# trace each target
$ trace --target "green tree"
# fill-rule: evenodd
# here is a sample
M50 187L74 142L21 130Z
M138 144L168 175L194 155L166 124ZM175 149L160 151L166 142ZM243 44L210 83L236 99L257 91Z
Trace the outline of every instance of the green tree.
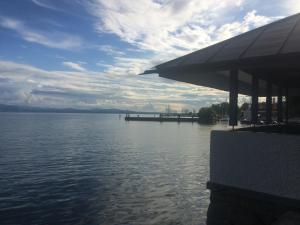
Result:
M215 114L216 118L219 119L229 114L229 103L225 102L221 102L223 103L215 104L211 105L211 108Z
M209 124L213 124L214 123L216 119L216 115L213 109L211 108L213 107L203 107L205 108L201 108L198 113L199 121L199 123Z

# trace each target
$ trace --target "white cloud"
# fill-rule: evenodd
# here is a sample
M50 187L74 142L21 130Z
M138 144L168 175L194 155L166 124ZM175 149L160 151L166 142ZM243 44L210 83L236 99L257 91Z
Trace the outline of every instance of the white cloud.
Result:
M104 52L108 55L119 56L124 56L125 54L125 53L119 50L118 50L114 47L110 45L99 45L101 46L97 46L95 47L99 49L97 50Z
M84 19L85 19L85 17L81 15L80 11L75 11L74 12L75 8L70 9L74 3L80 3L80 0L66 1L62 0L58 1L48 0L31 0L32 2L33 3L40 7L51 10L67 14Z
M107 68L106 72L113 74L123 74L124 75L140 73L156 64L178 57L247 31L270 22L276 18L259 15L255 10L248 11L244 16L234 17L233 14L241 13L245 4L244 0L209 0L205 1L199 0L191 0L187 1L179 0L169 1L141 0L133 2L124 0L119 1L115 0L106 1L104 0L89 0L85 5L89 12L95 19L94 23L95 29L101 36L104 33L112 33L120 37L120 39L136 46L138 50L144 50L152 53L152 56L137 58L126 57L122 55L116 55L114 64Z
M18 20L10 18L4 17L0 17L0 26L14 31L18 33L21 37L23 39L29 42L35 43L46 46L46 47L72 50L81 48L83 45L83 43L80 37L60 32L53 31L53 32L49 31L45 32L46 31L35 30L27 26L22 22Z
M32 0L33 3L41 7L50 9L59 11L60 10L59 8L55 7L47 2L48 1L38 0Z
M278 16L286 16L294 14L300 12L300 1L298 0L263 0L265 1L257 0L248 0L246 1L245 2L245 8L247 8L256 9L260 14Z
M246 32L257 27L259 27L271 22L272 21L276 19L278 19L278 17L268 17L259 15L258 16L256 11L254 10L249 12L243 17L242 21L237 21L230 23L224 24L217 28L211 30L214 35L215 42L221 41L230 38L239 34L242 33Z
M129 76L138 74L149 68L162 62L190 52L231 37L274 20L275 17L265 16L259 11L252 10L258 7L246 8L247 2L243 0L172 0L141 0L137 1L119 0L91 0L83 1L77 0L88 9L88 12L92 15L95 29L102 36L104 32L117 35L121 40L134 45L126 50L136 56L125 56L124 52L111 45L96 45L84 46L80 37L64 33L36 30L15 19L0 17L0 26L16 31L24 40L53 48L64 49L76 49L84 47L88 49L96 49L114 57L114 63L110 65L105 61L101 61L96 64L104 69L104 73L96 73L85 69L83 62L71 62L63 59L63 65L77 72L55 71L46 71L27 65L4 61L0 61L0 79L7 79L0 87L0 101L10 103L20 103L25 102L37 105L49 104L54 106L73 107L79 106L86 107L101 107L105 108L116 107L126 109L141 110L152 107L161 111L168 103L174 108L196 108L226 99L224 92L166 80L155 76ZM47 0L32 0L35 4L48 9L61 11ZM297 4L295 0L287 0L286 2ZM281 1L280 6L288 7ZM257 6L262 3L258 1Z
M132 58L124 56L120 57L115 57L115 63L111 65L106 67L105 73L109 74L110 75L121 75L125 76L132 75L137 75L143 72L143 70L153 64L154 66L154 62L153 59L147 58Z
M156 52L171 51L178 54L182 54L182 49L186 51L196 49L204 46L212 42L213 20L221 21L221 17L229 10L241 7L244 1L226 0L212 0L208 1L196 0L185 1L181 0L168 1L140 0L133 3L125 0L119 1L113 0L109 1L99 0L91 0L86 6L91 14L96 18L95 27L97 31L101 33L106 32L117 34L123 40L136 45L144 49ZM188 32L191 36L187 36Z
M284 0L282 3L285 10L292 14L295 13L299 13L300 11L300 1L298 0Z
M0 102L8 104L27 104L37 106L66 107L71 107L92 108L96 107L103 108L116 108L136 110L143 110L150 109L150 104L157 110L163 111L168 104L179 110L182 108L197 109L202 106L211 104L224 99L224 93L219 91L171 81L153 76L122 76L116 75L112 76L106 73L98 73L90 71L79 72L53 71L47 71L29 65L16 63L8 61L0 61Z
M80 71L82 72L87 70L80 64L85 64L81 62L77 63L72 62L68 61L64 61L62 64L67 67L74 70Z
M185 25L176 32L168 35L167 40L159 40L160 36L158 34L157 39L152 39L150 44L150 40L146 38L139 40L137 44L141 46L149 45L154 52L153 56L143 57L130 57L121 55L115 57L115 62L110 66L103 62L99 63L98 65L106 68L105 72L111 75L136 75L141 73L146 69L148 69L160 63L182 55L209 45L223 40L247 31L256 27L261 26L275 19L259 15L258 16L256 11L250 11L239 21L229 22L218 26L210 25L205 29L199 25L193 24ZM162 45L158 44L162 42Z

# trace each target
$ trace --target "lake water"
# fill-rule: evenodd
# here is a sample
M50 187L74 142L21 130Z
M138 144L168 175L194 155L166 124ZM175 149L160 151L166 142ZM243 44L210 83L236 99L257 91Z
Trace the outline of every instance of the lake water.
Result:
M97 225L101 224L110 225L124 224L132 225L205 224L206 212L209 201L209 193L206 189L209 171L209 148L210 130L215 129L223 129L225 126L205 126L194 123L125 122L123 116L120 120L118 115L92 114L58 114L0 113L0 225L36 225L55 225L66 224L75 225L80 224Z

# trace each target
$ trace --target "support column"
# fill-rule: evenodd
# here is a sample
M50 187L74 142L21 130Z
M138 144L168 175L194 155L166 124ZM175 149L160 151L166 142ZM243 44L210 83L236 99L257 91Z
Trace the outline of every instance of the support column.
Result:
M289 100L288 102L289 98L289 90L287 87L285 91L286 92L285 95L285 121L287 125L289 118Z
M271 124L272 122L272 83L268 81L267 84L267 88L266 105L266 122L267 124Z
M256 76L252 76L252 93L251 110L251 123L253 124L257 124L258 120L258 93L259 81L257 77Z
M230 82L229 86L230 91L229 98L229 114L230 118L229 119L229 125L234 126L238 125L237 124L238 104L238 70L236 69L232 69L234 70L230 70Z
M282 94L282 87L278 87L278 92L277 107L277 122L279 123L283 122L283 109Z

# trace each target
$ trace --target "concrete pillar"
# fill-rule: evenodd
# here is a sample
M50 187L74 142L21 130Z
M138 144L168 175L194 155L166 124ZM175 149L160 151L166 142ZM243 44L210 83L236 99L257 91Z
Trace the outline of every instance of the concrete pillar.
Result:
M289 98L289 90L287 87L285 90L286 94L285 92L285 121L287 125L289 118L289 100L288 102Z
M256 76L252 76L252 95L251 112L251 123L253 124L257 124L258 120L258 95L259 81L257 77Z
M278 87L278 92L277 107L277 122L280 123L283 121L283 109L282 94L282 87Z
M230 89L229 98L229 125L234 126L236 126L238 123L237 119L238 115L238 70L236 69L232 69L234 70L230 70L230 78L229 91Z
M272 122L272 83L268 81L267 84L267 88L266 105L266 122L267 124L271 124Z

